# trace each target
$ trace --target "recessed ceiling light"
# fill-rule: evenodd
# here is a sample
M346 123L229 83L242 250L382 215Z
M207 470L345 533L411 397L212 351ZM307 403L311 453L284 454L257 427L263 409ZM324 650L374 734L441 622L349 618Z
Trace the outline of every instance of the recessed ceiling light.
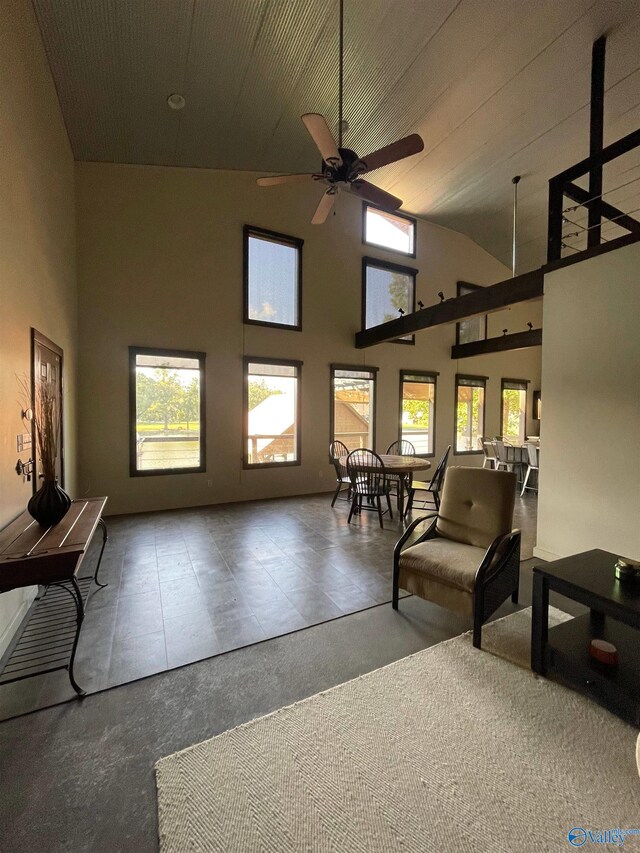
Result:
M186 103L185 98L181 94L177 93L171 93L167 99L167 103L170 108L174 110L181 110L185 107Z

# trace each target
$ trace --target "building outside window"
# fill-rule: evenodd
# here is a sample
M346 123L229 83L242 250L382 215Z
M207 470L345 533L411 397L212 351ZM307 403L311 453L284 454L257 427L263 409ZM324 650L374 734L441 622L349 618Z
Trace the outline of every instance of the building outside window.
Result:
M245 357L245 381L243 463L245 468L291 465L300 465L300 383L302 362L283 360Z
M524 380L503 379L501 385L501 434L504 439L515 445L523 445L526 439L526 423L527 389L528 382Z
M410 256L415 258L416 234L416 220L405 215L386 211L364 202L363 207L363 243L374 246L384 248Z
M433 456L435 446L435 417L437 372L404 371L400 373L400 420L399 439L411 442L415 448L417 454L423 456Z
M456 414L455 453L459 454L470 453L482 453L479 439L484 435L485 423L485 399L486 377L457 375L455 388L456 400Z
M362 277L362 328L370 328L401 316L400 309L406 314L415 311L415 282L417 270L413 268L390 263L365 256L363 260ZM396 342L414 343L414 335L407 335Z
M205 353L130 347L130 475L135 476L174 473L191 473L206 471L205 446L205 389L204 385Z
M302 252L303 240L250 226L244 226L244 322L296 330L302 330Z
M373 449L375 445L375 393L377 368L363 368L338 365L331 365L331 410L330 441L338 440L344 443L350 451L363 447Z

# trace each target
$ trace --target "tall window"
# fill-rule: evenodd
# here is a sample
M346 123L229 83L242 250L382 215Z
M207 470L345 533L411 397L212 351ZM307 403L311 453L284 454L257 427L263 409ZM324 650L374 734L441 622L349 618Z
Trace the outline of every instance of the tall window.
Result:
M362 328L369 328L400 317L400 309L405 313L412 313L415 308L415 281L417 270L368 257L363 259L362 310ZM413 343L415 336L409 335L397 340L404 343Z
M302 362L297 361L275 360L245 357L245 382L243 462L245 468L300 464L300 397L299 386Z
M459 454L468 453L482 453L479 441L480 437L484 435L486 377L456 375L456 422L455 453Z
M475 316L456 323L456 344L462 344L485 340L487 337L487 315ZM479 290L481 286L462 281L457 281L457 296L460 297Z
M301 330L302 258L303 240L250 226L244 226L244 322L297 330Z
M416 224L415 220L402 214L388 212L369 204L363 203L363 243L389 249L415 258L415 244Z
M377 368L363 368L338 365L331 365L331 423L330 427L331 441L340 440L346 445L349 451L362 447L373 449L375 444L375 385Z
M527 394L527 382L523 380L503 379L501 386L501 433L503 437L512 443L522 445L526 438L526 416Z
M174 473L202 472L206 470L205 447L205 388L204 383L205 353L130 347L130 475L135 476Z
M418 455L429 456L434 455L435 441L435 417L437 373L400 371L400 425L399 436L401 440L407 440L413 444Z

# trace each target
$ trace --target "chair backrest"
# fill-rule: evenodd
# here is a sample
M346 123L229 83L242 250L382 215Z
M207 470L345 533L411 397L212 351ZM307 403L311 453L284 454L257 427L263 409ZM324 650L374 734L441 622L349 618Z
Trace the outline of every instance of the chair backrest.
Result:
M337 477L340 479L348 479L347 465L340 462L341 457L347 457L349 453L348 449L344 443L339 440L335 440L330 444L329 453L331 461L335 468Z
M386 470L382 459L373 451L362 447L351 452L347 458L347 468L353 491L359 494L374 494L384 489L387 484Z
M402 455L415 456L416 454L415 446L411 442L404 440L395 440L387 449L385 454Z
M505 443L502 439L496 438L495 442L496 456L499 462L507 462L507 452L506 448Z
M447 449L440 460L430 481L429 491L437 493L441 491L449 457L451 450L451 445Z
M438 535L461 543L487 548L497 536L510 532L512 526L516 484L516 473L479 468L452 467L447 470L436 528Z
M481 437L480 440L484 455L485 459L496 459L496 448L494 442L490 439L484 438L486 437Z
M525 445L527 451L529 464L531 467L538 468L539 465L538 460L538 455L539 449L536 444L528 441Z

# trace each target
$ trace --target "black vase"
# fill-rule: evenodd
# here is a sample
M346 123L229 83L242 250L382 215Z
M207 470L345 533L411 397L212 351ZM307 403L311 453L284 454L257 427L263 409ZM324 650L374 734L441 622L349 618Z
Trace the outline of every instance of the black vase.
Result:
M30 499L27 506L28 511L41 527L50 527L59 523L68 511L71 505L71 500L69 496L59 485L57 480L45 480L42 486Z

